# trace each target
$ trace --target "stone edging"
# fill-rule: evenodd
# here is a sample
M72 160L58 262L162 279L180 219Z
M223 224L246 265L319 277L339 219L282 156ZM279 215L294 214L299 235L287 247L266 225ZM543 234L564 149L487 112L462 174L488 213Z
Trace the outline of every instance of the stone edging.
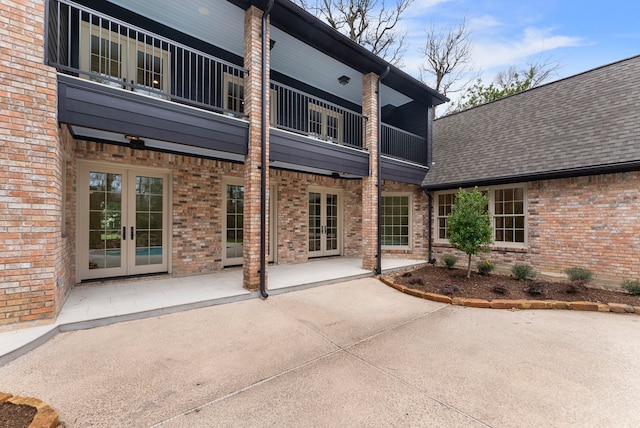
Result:
M51 406L40 400L35 398L14 396L10 394L0 392L0 403L7 402L18 405L25 405L36 408L37 412L32 422L29 426L29 428L55 428L58 426L59 418L58 414Z
M526 300L518 300L496 299L489 301L482 299L451 297L435 293L425 292L394 283L391 279L380 276L381 281L391 287L406 294L433 301L461 306L470 307L500 309L563 309L600 312L631 313L640 314L640 306L633 306L625 304L613 303L601 303L581 301L570 302L562 301Z

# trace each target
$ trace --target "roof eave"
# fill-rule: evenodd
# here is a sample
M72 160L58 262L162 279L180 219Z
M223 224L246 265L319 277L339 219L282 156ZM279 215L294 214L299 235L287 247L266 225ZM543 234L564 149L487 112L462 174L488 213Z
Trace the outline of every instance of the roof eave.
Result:
M433 106L439 105L449 101L447 97L434 90L413 77L387 62L352 40L337 31L297 5L288 0L275 0L271 15L271 23L277 27L324 53L346 64L364 74L372 72L381 75L389 65L390 71L383 81L385 85L423 103ZM264 10L267 0L227 0L246 10L252 5Z
M612 164L590 166L551 171L547 171L498 177L433 184L433 185L423 183L421 188L426 191L435 191L460 188L492 186L542 180L546 180L584 176L588 176L636 171L640 171L640 160Z

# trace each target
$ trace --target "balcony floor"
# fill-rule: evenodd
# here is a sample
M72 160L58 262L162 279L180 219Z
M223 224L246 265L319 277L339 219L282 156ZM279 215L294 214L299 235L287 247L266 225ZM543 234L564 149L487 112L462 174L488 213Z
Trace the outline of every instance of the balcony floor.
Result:
M44 343L58 333L102 326L120 322L156 316L259 297L259 292L250 292L242 288L242 268L234 268L211 274L176 278L149 278L137 281L115 281L98 285L82 285L72 288L59 315L53 324L15 330L10 330L0 333L0 365L5 364ZM361 268L361 260L341 257L309 261L308 263L270 266L268 270L269 294L276 294L371 276L372 272ZM383 272L425 263L424 261L403 259L383 259Z

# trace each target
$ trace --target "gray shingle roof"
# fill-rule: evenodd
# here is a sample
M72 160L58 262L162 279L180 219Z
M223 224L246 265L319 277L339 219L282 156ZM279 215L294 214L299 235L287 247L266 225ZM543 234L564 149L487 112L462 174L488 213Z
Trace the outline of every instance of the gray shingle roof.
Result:
M640 169L640 55L535 88L509 97L435 120L433 132L433 165L422 185L433 189L514 181L564 175L582 175L587 172L611 170L624 167Z

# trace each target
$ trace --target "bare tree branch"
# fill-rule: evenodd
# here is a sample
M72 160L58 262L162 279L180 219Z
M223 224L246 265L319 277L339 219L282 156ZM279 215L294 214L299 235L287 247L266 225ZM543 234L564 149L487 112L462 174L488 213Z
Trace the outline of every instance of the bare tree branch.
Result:
M399 65L404 48L405 36L398 28L398 24L401 20L404 13L413 0L293 0L293 1L354 41L370 50L375 54L395 65Z
M432 25L427 31L427 42L421 51L427 62L420 67L421 79L426 80L424 75L431 75L435 80L432 84L433 88L445 95L449 92L454 90L453 86L469 73L473 71L471 53L471 37L467 26L465 17L458 25L445 31ZM462 87L474 80L472 76Z

